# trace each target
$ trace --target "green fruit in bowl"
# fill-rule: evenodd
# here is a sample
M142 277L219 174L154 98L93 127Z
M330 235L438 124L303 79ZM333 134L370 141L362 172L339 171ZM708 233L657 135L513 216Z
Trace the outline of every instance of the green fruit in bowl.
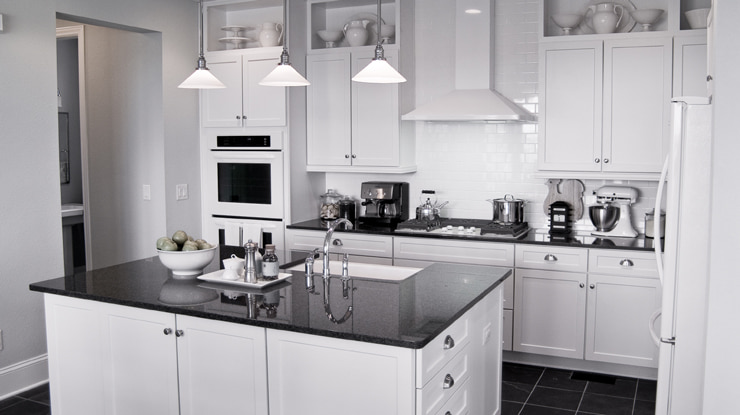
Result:
M187 241L183 244L182 249L182 251L196 251L199 249L198 244L193 241Z
M179 250L179 246L173 241L171 239L167 238L167 240L163 241L161 247L162 248L157 248L163 251L177 251Z
M188 241L188 237L187 233L181 230L177 230L173 235L171 239L177 244L181 246L187 241Z
M196 239L195 242L200 250L212 248L212 245L210 244L206 241L202 239Z
M164 244L168 241L172 242L172 241L169 237L165 236L160 238L159 238L156 243L156 248L160 250L161 250Z

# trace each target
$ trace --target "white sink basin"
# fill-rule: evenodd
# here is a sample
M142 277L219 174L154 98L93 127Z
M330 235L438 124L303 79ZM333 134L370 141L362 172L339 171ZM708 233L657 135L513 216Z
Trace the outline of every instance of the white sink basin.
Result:
M406 267L372 264L353 262L350 260L348 269L350 277L379 280L400 281L405 279L419 272L423 268ZM342 261L330 261L330 270L332 275L341 275L342 265ZM314 273L321 274L323 267L323 260L317 260L314 264ZM287 269L290 270L304 271L305 267L303 263Z

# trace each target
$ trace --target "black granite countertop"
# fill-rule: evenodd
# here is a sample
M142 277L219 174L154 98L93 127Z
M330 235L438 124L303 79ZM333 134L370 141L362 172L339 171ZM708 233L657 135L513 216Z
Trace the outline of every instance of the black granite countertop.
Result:
M443 235L421 232L410 233L397 231L359 228L351 230L337 229L336 232L350 232L381 235L430 238L443 239L471 240L504 243L514 243L585 248L616 249L647 251L654 251L654 239L640 235L634 238L618 237L609 238L574 232L567 236L550 235L545 229L530 229L527 234L517 239L504 237L498 238L488 236L484 238L465 235ZM326 231L327 223L317 218L311 220L295 223L287 226L288 229L319 230Z
M374 280L352 277L345 292L340 276L332 276L326 283L321 275L313 275L314 289L307 289L305 273L298 271L284 281L260 290L193 279L174 279L171 272L155 257L31 284L30 289L34 291L229 322L416 349L424 346L513 273L507 268L465 265L434 264L401 281ZM214 261L203 272L218 271L218 261Z

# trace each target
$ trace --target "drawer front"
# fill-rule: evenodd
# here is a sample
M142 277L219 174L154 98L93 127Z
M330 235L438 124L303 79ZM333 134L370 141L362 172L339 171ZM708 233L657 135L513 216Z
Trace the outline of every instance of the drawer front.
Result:
M520 244L516 246L516 257L515 262L517 268L524 268L574 272L586 272L587 268L588 253L588 249L574 248L551 247Z
M416 388L421 389L470 342L472 321L470 312L469 311L423 348L416 353Z
M438 262L463 263L467 264L501 266L511 267L514 263L514 244L447 240L427 238L394 237L394 258Z
M606 274L636 277L654 278L658 278L657 262L654 253L650 252L645 252L621 250L605 250L591 249L589 253L589 272Z
M471 404L470 391L473 381L467 379L464 384L460 386L460 387L448 401L443 404L441 408L437 411L435 415L469 415L471 410Z
M469 347L465 347L459 353L431 378L429 382L421 390L417 390L417 408L421 408L420 414L425 415L429 415L436 414L440 409L461 387L470 376L470 367L471 363Z
M338 242L334 242L330 248L332 253L346 253L352 255L357 255L383 257L391 258L393 254L393 238L390 236L384 236L361 234L355 234L344 232L335 232L333 235L333 241L341 240L341 245L337 245ZM293 230L289 230L285 232L289 250L294 250L311 251L316 248L322 249L326 232L315 231Z

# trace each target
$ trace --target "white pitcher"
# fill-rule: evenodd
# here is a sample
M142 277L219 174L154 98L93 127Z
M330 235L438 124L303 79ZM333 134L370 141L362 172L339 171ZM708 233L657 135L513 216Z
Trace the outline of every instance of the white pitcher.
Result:
M587 13L587 23L589 23L588 15L591 14L590 24L588 24L597 34L601 34L614 33L620 24L624 14L624 9L622 5L608 2L588 6L590 7Z
M262 29L259 35L259 39L261 46L265 47L278 46L282 40L283 32L283 25L279 23L266 22L262 24Z
M370 20L353 20L346 24L343 29L344 34L346 39L350 46L364 46L367 42L368 36L368 32L366 27Z

